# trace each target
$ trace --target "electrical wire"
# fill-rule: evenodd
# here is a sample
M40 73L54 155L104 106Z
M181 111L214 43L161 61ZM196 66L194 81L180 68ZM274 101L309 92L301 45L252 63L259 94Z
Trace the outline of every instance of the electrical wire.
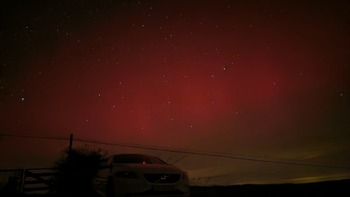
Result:
M79 138L75 138L74 141L86 143L115 146L133 148L150 150L167 152L178 153L193 155L198 155L202 156L215 157L231 159L247 161L256 162L269 163L280 164L300 166L310 167L327 168L350 170L350 168L348 167L321 164L311 163L302 163L293 161L289 161L273 159L265 159L257 157L247 156L239 154L234 154L215 152L211 152L207 151L182 149L166 147L156 146L143 145L139 144L123 143L117 143L105 142L87 139ZM29 138L33 139L56 140L70 140L70 138L62 137L52 137L42 136L24 135L4 134L0 134L0 137L6 137Z

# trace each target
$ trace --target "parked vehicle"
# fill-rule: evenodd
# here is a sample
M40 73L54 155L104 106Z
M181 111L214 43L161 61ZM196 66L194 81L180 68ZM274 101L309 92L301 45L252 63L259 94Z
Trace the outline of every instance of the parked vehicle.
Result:
M189 196L189 179L186 172L173 165L167 163L157 157L141 154L118 154L109 158L107 162L103 162L99 171L93 181L93 185L97 193L103 196L108 197L131 196L157 196L180 197Z

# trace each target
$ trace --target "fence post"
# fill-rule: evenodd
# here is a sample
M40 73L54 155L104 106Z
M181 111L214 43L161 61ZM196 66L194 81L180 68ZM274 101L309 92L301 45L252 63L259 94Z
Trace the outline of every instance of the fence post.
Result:
M26 169L23 169L22 171L20 183L20 193L23 194L24 192L24 185L26 177Z

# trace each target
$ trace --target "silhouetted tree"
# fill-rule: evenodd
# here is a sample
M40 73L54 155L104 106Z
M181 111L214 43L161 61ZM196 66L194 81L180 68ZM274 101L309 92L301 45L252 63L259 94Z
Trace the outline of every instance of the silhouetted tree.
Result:
M54 167L57 172L55 176L53 181L55 189L58 194L62 196L77 196L75 195L84 196L94 196L95 194L92 185L92 181L97 172L99 165L101 161L107 159L107 152L100 149L96 150L80 149L74 149L70 150L66 149L64 153L63 157L56 162Z

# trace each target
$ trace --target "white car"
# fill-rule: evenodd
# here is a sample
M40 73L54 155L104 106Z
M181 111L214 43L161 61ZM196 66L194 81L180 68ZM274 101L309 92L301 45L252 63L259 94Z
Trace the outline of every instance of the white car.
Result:
M156 196L179 197L189 196L190 189L188 176L186 172L172 165L168 164L162 160L156 157L142 154L118 154L109 158L107 162L103 162L101 167L93 181L93 185L97 193L102 196L108 197L131 196Z

